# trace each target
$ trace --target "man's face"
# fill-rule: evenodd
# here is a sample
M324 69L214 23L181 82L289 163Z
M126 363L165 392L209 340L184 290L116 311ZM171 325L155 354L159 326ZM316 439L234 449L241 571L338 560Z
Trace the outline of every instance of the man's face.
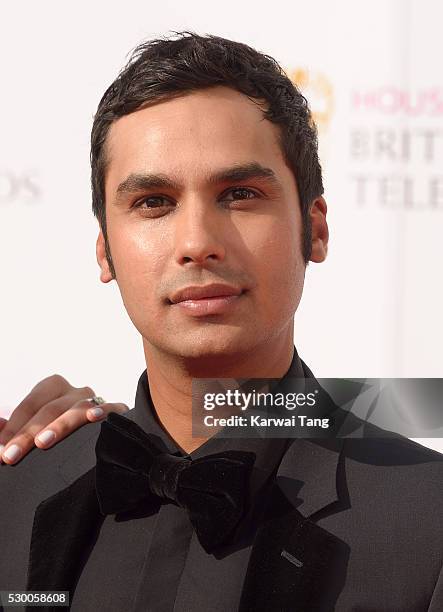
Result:
M305 269L302 253L302 225L299 198L293 174L286 164L278 140L278 127L264 119L262 110L245 96L232 89L220 86L196 92L148 107L123 117L112 124L107 138L108 166L105 183L107 231L117 282L128 314L144 340L145 347L188 358L246 354L256 347L292 338L293 317L302 293ZM97 243L97 257L102 270L101 281L106 282L112 279L104 253L104 241L101 231ZM192 290L220 283L223 287L212 287L212 297L203 297ZM181 290L191 287L191 294L177 295Z

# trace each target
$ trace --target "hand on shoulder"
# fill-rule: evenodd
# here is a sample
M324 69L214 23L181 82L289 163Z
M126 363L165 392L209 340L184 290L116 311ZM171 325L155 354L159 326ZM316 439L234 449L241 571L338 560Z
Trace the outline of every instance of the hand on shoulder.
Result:
M57 373L40 381L20 403L11 414L8 420L0 419L0 461L11 465L17 463L35 446L43 450L48 449L85 424L102 420L111 412L125 413L130 409L124 403L114 403L106 402L98 405L91 399L95 397L95 391L89 386L77 388L73 386L62 376Z

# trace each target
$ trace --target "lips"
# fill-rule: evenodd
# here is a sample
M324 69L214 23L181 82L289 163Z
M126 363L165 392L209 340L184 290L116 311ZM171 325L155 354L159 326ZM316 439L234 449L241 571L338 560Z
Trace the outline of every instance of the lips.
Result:
M183 288L170 297L170 303L175 304L186 301L204 300L204 299L221 297L238 296L242 293L242 289L228 285L219 283L217 284L213 284L202 286L191 286Z

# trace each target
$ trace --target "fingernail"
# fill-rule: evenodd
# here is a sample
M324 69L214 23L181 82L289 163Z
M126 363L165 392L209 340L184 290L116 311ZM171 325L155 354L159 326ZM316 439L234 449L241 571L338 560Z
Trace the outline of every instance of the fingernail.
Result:
M10 461L15 461L20 456L21 452L21 450L19 446L15 444L13 444L4 452L3 457L9 460Z
M3 450L5 446L4 444L0 444L0 464L2 461L2 457L1 457Z
M47 444L55 439L56 435L54 431L52 430L45 430L37 436L38 441L42 443L43 444Z
M103 409L99 407L95 407L97 408L89 409L88 413L89 412L93 417L99 417L103 415L104 413Z

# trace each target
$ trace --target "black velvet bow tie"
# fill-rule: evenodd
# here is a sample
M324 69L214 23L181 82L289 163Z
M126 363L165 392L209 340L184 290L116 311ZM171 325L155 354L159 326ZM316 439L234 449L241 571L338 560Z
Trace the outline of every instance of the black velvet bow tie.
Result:
M102 514L114 514L135 509L142 503L157 505L161 499L175 503L188 511L189 517L202 546L208 553L229 538L245 511L249 489L249 478L255 458L255 452L227 451L192 460L188 457L181 457L163 451L157 444L153 435L145 433L138 425L126 417L111 412L103 423L96 445L96 490Z

